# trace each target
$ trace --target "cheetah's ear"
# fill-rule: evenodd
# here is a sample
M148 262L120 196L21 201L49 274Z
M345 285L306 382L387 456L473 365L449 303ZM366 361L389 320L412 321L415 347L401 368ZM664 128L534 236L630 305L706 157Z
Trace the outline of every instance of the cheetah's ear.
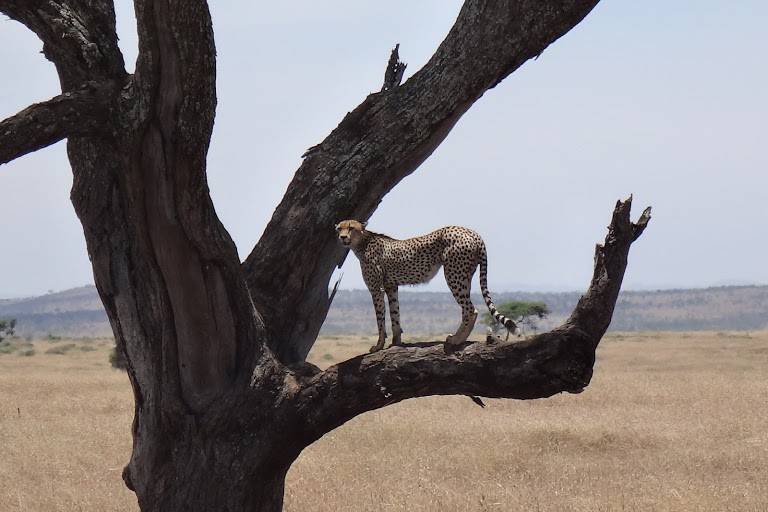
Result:
M340 228L340 224L338 222L334 227L337 232Z
M367 222L360 222L361 225L364 230L367 226Z

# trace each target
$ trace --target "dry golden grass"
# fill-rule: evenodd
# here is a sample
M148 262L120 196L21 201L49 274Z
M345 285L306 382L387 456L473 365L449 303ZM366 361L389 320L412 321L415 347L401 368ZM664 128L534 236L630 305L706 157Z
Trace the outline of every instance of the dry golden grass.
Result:
M484 411L464 397L437 397L412 400L358 417L307 449L289 472L286 495L286 511L540 510L545 511L768 511L768 333L611 334L601 343L593 384L583 393L530 402L489 400ZM36 342L36 356L0 355L0 511L78 511L137 510L134 497L122 484L119 476L130 450L131 395L125 375L108 367L106 343L91 352L72 350L63 355L44 354L50 343ZM310 358L321 367L367 350L374 340L342 337L321 339Z
M98 350L83 352L78 348L62 354L46 354L45 351L69 344L68 340L54 343L34 342L36 355L26 357L13 353L0 355L0 511L136 511L135 496L122 485L121 472L131 448L130 429L132 418L132 397L126 374L112 369L107 361L111 342L78 343L79 346L90 346Z

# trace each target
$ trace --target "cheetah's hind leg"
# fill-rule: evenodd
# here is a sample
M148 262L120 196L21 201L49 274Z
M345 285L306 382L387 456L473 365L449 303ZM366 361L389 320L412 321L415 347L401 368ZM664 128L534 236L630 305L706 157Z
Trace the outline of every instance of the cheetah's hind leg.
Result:
M474 327L478 314L477 310L473 310L466 319L462 319L462 322L455 334L447 336L446 343L453 345L460 345L466 342Z
M458 258L445 259L444 267L444 274L448 285L456 301L461 308L461 323L455 334L449 335L446 339L446 343L453 345L461 345L466 341L475 325L478 313L470 299L471 279L473 271L472 262Z

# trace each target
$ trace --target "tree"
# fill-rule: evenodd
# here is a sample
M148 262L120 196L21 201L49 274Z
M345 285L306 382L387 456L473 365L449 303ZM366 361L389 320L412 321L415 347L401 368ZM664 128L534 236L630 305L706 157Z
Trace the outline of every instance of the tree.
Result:
M0 319L0 341L3 340L5 335L10 336L14 335L16 323L16 319Z
M368 219L387 192L425 160L478 98L581 21L599 0L466 0L449 34L426 65L401 85L402 65L393 53L382 90L365 98L323 142L309 149L261 238L244 263L215 212L206 184L206 157L215 111L215 45L207 3L203 0L134 0L140 46L135 73L127 74L117 43L112 0L0 0L0 11L37 33L60 78L62 94L26 109L0 123L0 164L65 138L73 174L72 202L82 224L96 284L124 359L135 398L132 457L123 471L124 483L136 493L142 511L275 511L282 507L285 473L304 447L356 415L412 397L441 394L463 394L527 399L583 390L591 378L595 349L611 318L630 247L649 221L648 210L633 225L629 200L617 203L605 244L597 247L593 282L566 324L525 344L470 345L453 352L442 344L414 345L356 357L322 371L304 361L328 312L330 274L345 255L334 239L333 223L344 218Z
M535 333L537 329L537 319L542 319L550 314L550 310L544 302L536 301L532 302L524 301L511 301L500 304L497 309L502 315L513 320L521 329L521 331L524 335L524 328L527 326ZM494 331L498 331L499 324L487 311L484 315L484 322L491 327Z

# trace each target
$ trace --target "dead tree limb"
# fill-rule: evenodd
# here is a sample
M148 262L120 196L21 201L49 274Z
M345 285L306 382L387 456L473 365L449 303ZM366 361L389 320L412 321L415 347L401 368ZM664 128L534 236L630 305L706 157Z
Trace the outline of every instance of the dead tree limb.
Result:
M385 76L381 92L389 91L400 85L407 65L399 60L399 44L397 44L393 49L385 72Z
M113 100L116 90L116 84L111 83L88 83L80 90L64 93L47 101L35 104L0 122L0 165L22 156L48 146L68 137L75 136L109 134L111 127L111 116L113 112Z
M63 92L73 91L81 87L83 83L90 81L100 81L106 79L124 79L126 75L122 55L119 49L115 26L115 17L113 0L93 0L86 2L79 0L0 0L0 12L23 24L35 33L43 43L43 52L47 59L55 64L61 83Z

